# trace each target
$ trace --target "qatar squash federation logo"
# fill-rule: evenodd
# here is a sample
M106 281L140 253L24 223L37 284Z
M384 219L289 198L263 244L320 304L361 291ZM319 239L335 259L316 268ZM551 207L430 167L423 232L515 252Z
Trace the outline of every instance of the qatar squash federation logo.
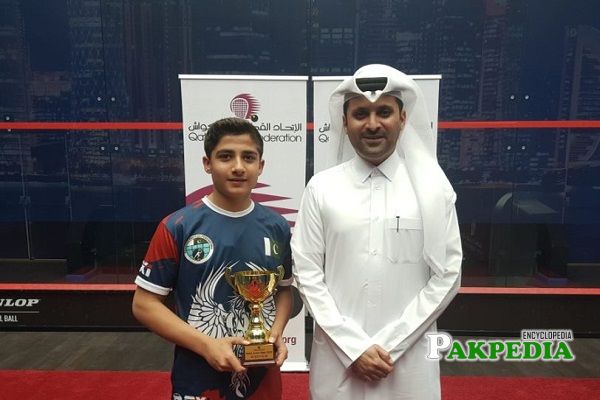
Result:
M257 99L250 94L246 93L243 93L236 96L231 100L230 105L230 109L236 117L244 119L249 119L255 122L258 120L258 115L256 114L260 109L260 105Z

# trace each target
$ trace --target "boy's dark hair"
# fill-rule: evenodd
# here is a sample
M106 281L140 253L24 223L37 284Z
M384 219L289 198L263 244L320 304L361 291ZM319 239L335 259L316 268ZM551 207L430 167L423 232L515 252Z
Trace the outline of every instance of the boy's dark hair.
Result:
M343 103L343 115L346 117L349 104L349 102L351 99L347 100ZM403 108L403 101L398 98L394 96L393 96L396 100L397 103L399 107L399 111L402 112Z
M218 120L211 124L204 138L204 148L206 156L210 158L213 151L223 136L230 135L236 135L249 134L251 138L256 145L259 155L262 159L263 151L263 141L262 137L256 128L249 121L239 118L231 117Z

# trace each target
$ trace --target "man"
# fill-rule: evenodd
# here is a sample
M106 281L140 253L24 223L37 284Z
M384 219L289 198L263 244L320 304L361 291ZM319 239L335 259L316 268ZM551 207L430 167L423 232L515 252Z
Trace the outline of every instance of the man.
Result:
M311 357L310 386L312 400L357 399L440 399L439 364L427 359L427 340L425 334L436 330L435 321L459 290L462 253L452 187L437 163L431 121L420 89L409 77L390 67L382 65L367 65L340 84L331 96L330 109L332 130L346 136L356 154L351 160L315 175L305 189L292 240L295 278L302 296L316 323Z
M205 171L211 175L213 182L213 192L199 201L173 213L161 221L151 242L146 256L136 280L137 287L133 302L133 313L140 322L164 338L176 344L175 357L171 375L173 400L196 399L218 400L225 399L281 399L281 378L279 368L288 355L281 336L291 313L292 300L290 288L291 278L290 230L287 221L277 213L252 201L250 196L264 167L262 138L256 128L249 122L238 118L227 118L214 122L207 132L204 144L206 155L203 159ZM266 269L274 272L279 265L284 266L284 278L280 283L274 302L272 298L264 303L264 319L277 352L274 367L258 367L244 368L236 356L234 345L249 344L241 336L248 324L249 318L243 299L235 294L223 276L226 268L231 267L234 271ZM175 290L177 315L170 311L163 303L170 290ZM278 245L282 250L274 253L266 244Z

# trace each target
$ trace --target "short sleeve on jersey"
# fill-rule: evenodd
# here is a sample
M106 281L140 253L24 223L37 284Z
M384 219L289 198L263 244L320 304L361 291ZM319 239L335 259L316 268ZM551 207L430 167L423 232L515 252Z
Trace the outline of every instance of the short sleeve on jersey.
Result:
M167 295L172 290L176 283L179 260L179 254L178 247L171 233L163 220L159 225L151 240L147 253L136 278L135 283L142 288L156 294L163 295Z

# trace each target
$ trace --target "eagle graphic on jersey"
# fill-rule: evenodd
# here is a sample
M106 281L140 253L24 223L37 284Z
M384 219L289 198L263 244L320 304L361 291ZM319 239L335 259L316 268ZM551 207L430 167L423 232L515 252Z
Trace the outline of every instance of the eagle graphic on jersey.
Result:
M221 302L217 301L216 288L223 278L225 269L229 267L233 268L238 262L230 264L223 264L219 267L211 271L205 282L198 285L195 293L192 297L192 303L188 317L187 322L196 329L213 338L220 338L230 336L243 336L250 322L249 313L245 300L240 295L235 295ZM236 373L232 373L231 387L238 397L243 398L250 382L246 372ZM275 303L272 295L263 304L262 310L266 328L270 329L273 324L275 315ZM246 262L245 264L251 271L261 271L267 270L251 262ZM242 348L237 345L234 351L236 355L241 356Z

